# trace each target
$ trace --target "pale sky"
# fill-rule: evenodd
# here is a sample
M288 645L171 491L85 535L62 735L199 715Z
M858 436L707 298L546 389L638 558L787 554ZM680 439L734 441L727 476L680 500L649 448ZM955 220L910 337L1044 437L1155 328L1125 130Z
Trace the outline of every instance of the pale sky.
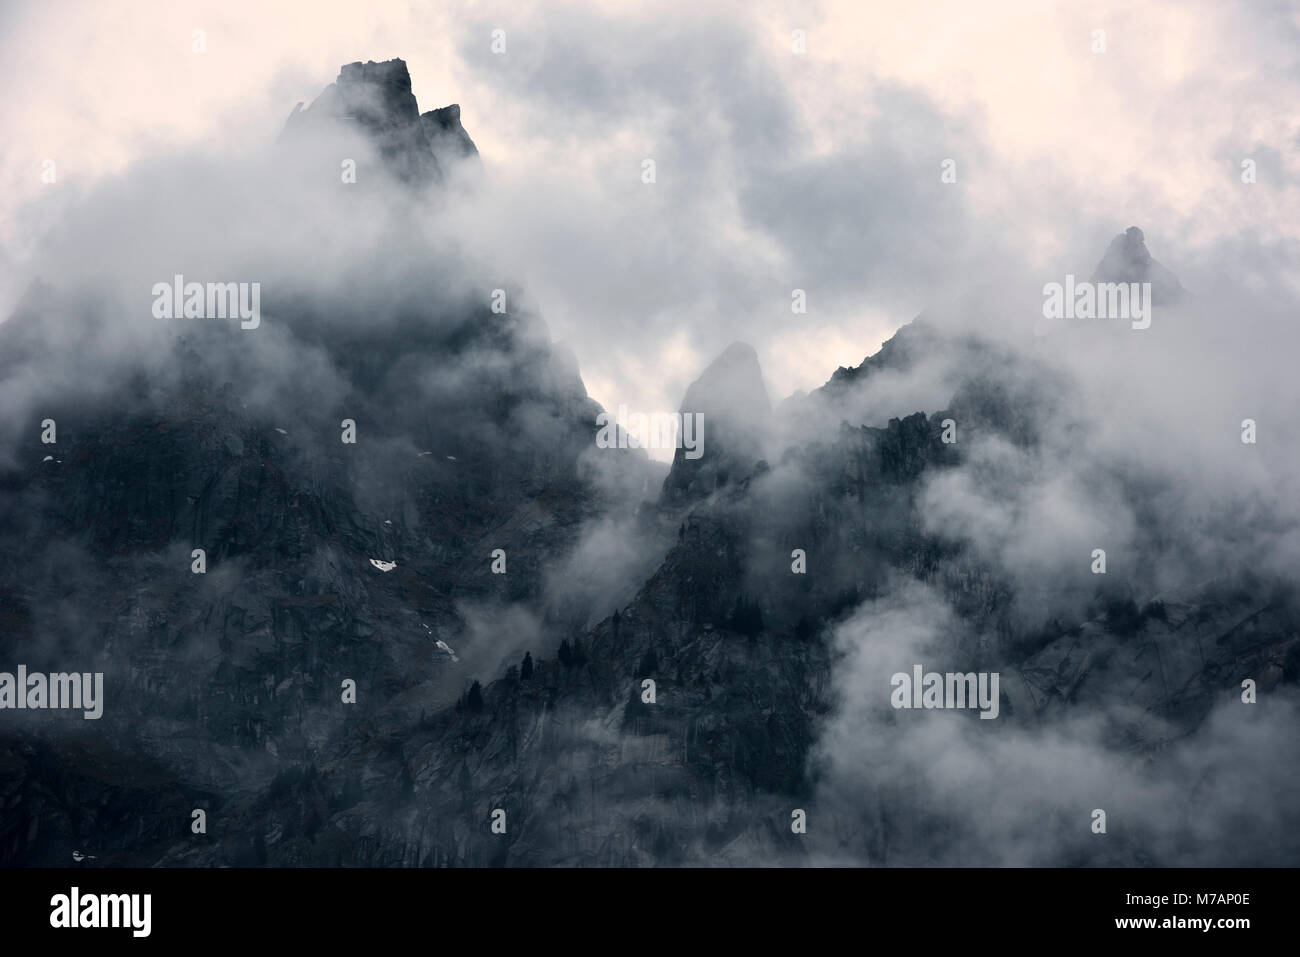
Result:
M198 147L215 156L275 137L295 103L313 99L347 61L405 58L422 111L457 102L501 198L520 210L508 251L556 337L575 349L588 390L608 408L675 411L687 384L731 341L744 338L757 348L773 400L822 384L838 365L855 365L935 298L1002 265L1046 280L1092 268L1111 235L1141 224L1153 254L1196 289L1199 267L1223 261L1224 249L1250 263L1299 239L1300 13L1284 3L1132 2L1115 5L1043 2L527 3L157 2L9 2L0 13L0 305L6 314L28 283L43 234L83 196L142 158ZM638 179L646 156L658 163L654 195ZM793 288L806 289L808 313L790 314ZM940 183L941 162L956 160L957 183ZM506 54L491 53L492 30L505 30ZM1241 163L1255 162L1257 183L1242 184ZM54 160L57 182L42 183L45 160Z

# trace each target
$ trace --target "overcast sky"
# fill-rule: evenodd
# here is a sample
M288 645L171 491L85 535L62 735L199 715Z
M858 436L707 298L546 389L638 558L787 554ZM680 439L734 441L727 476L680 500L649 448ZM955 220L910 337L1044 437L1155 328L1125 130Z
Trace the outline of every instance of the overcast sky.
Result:
M9 2L0 7L0 311L6 314L33 274L42 237L86 193L141 159L197 148L216 158L267 142L297 102L312 100L347 61L405 58L422 111L456 102L489 170L495 226L484 233L532 294L556 337L575 349L588 390L608 408L675 410L690 380L734 339L756 346L773 400L822 384L838 365L855 365L918 311L992 277L1033 289L1068 272L1089 273L1113 234L1140 224L1152 253L1196 291L1225 279L1296 289L1300 17L1294 4L1166 2L1113 4L1017 3L527 3L139 2ZM808 314L790 313L794 288L807 290ZM1255 160L1258 182L1241 183L1242 160ZM941 183L941 163L955 160L957 183ZM656 160L657 182L640 181L645 158ZM57 184L40 181L46 159L57 162ZM490 50L494 29L505 30L505 55ZM194 30L204 30L205 53L194 53ZM806 52L794 52L794 31L804 31Z

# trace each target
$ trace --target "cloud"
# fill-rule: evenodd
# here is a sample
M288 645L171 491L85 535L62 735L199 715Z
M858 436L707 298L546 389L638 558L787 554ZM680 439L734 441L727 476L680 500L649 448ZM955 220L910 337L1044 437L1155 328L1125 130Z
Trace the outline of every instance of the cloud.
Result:
M838 705L812 757L818 771L817 826L809 829L815 862L910 866L1060 866L1064 864L1257 866L1290 862L1300 848L1284 835L1294 834L1300 784L1292 771L1299 752L1293 732L1300 717L1300 698L1289 688L1252 708L1227 695L1194 733L1184 736L1128 703L1120 686L1109 690L1104 706L1071 709L1040 716L1018 712L986 721L954 710L894 710L889 706L890 674L920 664L932 671L1000 670L996 662L966 656L960 649L961 623L947 609L941 594L910 583L861 608L835 632L842 658L835 677ZM1117 728L1143 721L1152 738L1168 740L1164 750L1150 760L1134 752ZM1107 833L1092 832L1094 809L1106 811ZM1013 677L1003 669L1003 688Z
M143 6L126 22L85 6L75 16L55 17L35 6L19 8L6 50L11 73L30 94L9 99L13 144L3 160L9 195L41 203L10 238L10 302L25 284L30 237L58 212L59 197L122 169L136 158L193 143L215 155L274 134L294 101L311 98L349 59L406 56L424 108L458 100L493 178L492 200L465 212L461 233L483 237L534 293L558 336L572 344L605 404L672 410L701 364L682 362L681 336L704 362L736 338L756 345L778 396L819 385L825 369L858 361L895 325L1018 254L1033 268L1071 256L1090 257L1122 226L1139 221L1161 238L1168 262L1243 241L1256 259L1295 235L1293 82L1293 19L1281 3L1238 18L1208 5L1142 3L1104 17L1063 6L1024 3L991 13L944 2L885 12L853 4L651 7L578 3L566 5L399 6L358 19L350 8L290 3L271 11L214 4L181 11ZM798 329L821 338L823 364L790 357L782 347ZM69 173L56 189L41 188L40 161L57 154ZM1239 182L1239 157L1257 152L1263 173L1253 188ZM792 288L807 290L810 314L789 313ZM640 183L641 160L659 164L654 187ZM944 158L957 162L957 184L938 181ZM191 31L208 30L207 54L192 53ZM507 55L491 52L492 30L507 31ZM1092 30L1107 30L1107 52L1092 53ZM793 29L806 31L806 53L791 50ZM87 130L87 103L104 121ZM77 49L76 66L56 51Z
M963 463L928 476L918 496L927 531L961 552L940 574L975 570L1011 586L1017 630L1087 615L1097 589L1090 552L1106 548L1110 583L1145 600L1219 577L1289 575L1300 556L1297 351L1297 21L1288 4L1266 4L1246 16L1204 3L1135 3L1111 14L1031 1L990 11L955 2L881 8L865 5L407 5L361 16L351 4L173 6L162 2L111 13L87 3L66 14L35 4L6 6L0 48L11 92L2 105L0 310L23 303L0 327L0 465L25 464L41 417L116 395L134 411L162 409L194 381L232 390L250 419L287 429L287 465L313 478L337 474L314 436L335 436L343 410L377 433L372 456L339 481L369 513L398 517L419 512L391 476L418 465L454 506L458 488L489 486L483 450L568 441L543 393L563 377L580 407L576 378L530 361L563 339L597 401L642 412L673 411L698 371L735 339L754 345L774 398L817 387L922 310L945 335L979 334L997 347L981 357L938 343L909 367L878 372L832 407L803 404L772 431L773 448L833 439L841 423L878 426L915 411L954 412ZM1284 692L1253 718L1225 703L1148 775L1109 736L1112 724L1137 720L1120 700L1042 724L887 711L887 672L983 648L937 592L897 582L836 632L849 667L837 672L841 704L820 745L824 797L848 835L868 826L872 862L1038 863L1087 858L1089 805L1113 808L1115 861L1197 862L1205 854L1295 856L1264 832L1293 833L1295 700ZM297 153L275 140L293 103L315 97L345 61L406 57L422 110L456 101L486 163L483 181L414 197L393 187L365 142L333 132ZM1042 319L1042 285L1089 274L1113 234L1134 223L1195 298L1155 312L1150 330ZM657 556L632 513L576 520L573 550L548 579L548 597L584 622L609 611ZM150 288L180 272L193 281L260 281L265 319L256 331L153 320ZM535 609L466 602L457 654L483 670L544 636ZM980 422L969 381L997 381L1027 442ZM585 456L583 472L608 498L641 501L634 475ZM808 475L789 463L767 480L773 503L807 508ZM504 344L484 317L492 289L507 289L521 324ZM487 423L474 410L501 392L519 403ZM926 829L944 821L970 841L950 844ZM358 161L355 189L339 181L342 159ZM506 30L508 54L492 54L491 30ZM1240 442L1245 418L1258 422L1259 442ZM1241 182L1241 160L1257 161L1258 182ZM809 312L791 312L791 290L805 290ZM57 161L59 181L41 183L43 160ZM807 30L807 52L790 48L794 28ZM192 51L192 30L206 30L207 53ZM1091 51L1094 29L1106 30L1106 52ZM545 486L544 469L519 488Z

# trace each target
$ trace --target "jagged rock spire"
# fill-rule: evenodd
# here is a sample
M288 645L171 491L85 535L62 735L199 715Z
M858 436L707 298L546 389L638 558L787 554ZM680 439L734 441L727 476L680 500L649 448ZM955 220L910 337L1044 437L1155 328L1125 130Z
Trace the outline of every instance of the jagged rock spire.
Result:
M1150 282L1153 302L1157 304L1172 302L1182 297L1186 293L1176 275L1153 258L1147 248L1143 231L1138 226L1133 226L1113 239L1091 277L1093 282Z
M738 481L749 475L762 455L763 434L770 424L771 404L763 381L756 351L747 343L735 342L719 355L689 387L680 409L682 416L698 414L702 416L698 432L702 454L692 459L683 448L676 449L670 472L664 483L662 497L666 503L681 503L708 494L731 481Z
M337 78L305 110L299 103L287 120L285 132L289 137L322 123L344 123L362 131L375 144L389 171L400 179L417 184L443 181L454 164L467 160L479 162L477 149L461 123L458 103L420 115L408 68L401 58L382 62L368 61L343 65Z

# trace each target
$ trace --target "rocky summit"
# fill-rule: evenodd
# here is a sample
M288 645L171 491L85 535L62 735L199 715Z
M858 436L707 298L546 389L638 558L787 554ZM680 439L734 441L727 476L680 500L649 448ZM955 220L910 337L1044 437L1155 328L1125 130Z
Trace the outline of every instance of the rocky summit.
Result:
M1171 581L1140 558L1180 549L1182 531L1159 519L1175 492L1138 475L1108 485L1105 459L1066 460L1061 472L1113 491L1113 506L1144 518L1132 532L1133 567L1116 587L1082 563L1040 580L1003 530L1069 482L1019 497L1087 431L1069 382L990 338L918 318L856 367L834 370L823 388L772 406L754 347L732 344L689 386L680 411L704 416L702 456L677 451L668 474L638 449L596 447L600 405L588 396L575 360L516 289L506 310L433 284L405 297L348 298L344 282L325 295L265 296L261 340L280 348L294 374L282 383L246 351L224 362L222 330L183 327L161 347L165 361L95 384L48 380L33 422L0 456L0 671L103 674L100 718L33 708L0 712L0 864L107 866L407 866L1272 863L1296 859L1295 806L1268 803L1263 841L1215 782L1238 728L1221 710L1249 678L1263 692L1300 681L1295 584L1239 567ZM423 190L479 157L454 105L420 114L404 62L350 63L312 104L289 117L285 138L307 145L322 126L365 138L397 181ZM997 707L951 714L922 733L917 710L891 710L889 676L922 662L940 672L998 673ZM43 380L37 362L97 346L45 336L52 298L40 293L0 327L0 384ZM1056 800L1050 775L1000 743L1047 742L1083 770L1144 768L1150 788ZM1149 281L1168 302L1182 289L1133 228L1116 238L1096 269L1102 281ZM882 415L875 389L940 358L942 406ZM1076 820L1096 805L1159 793L1151 828L1119 826L1102 846ZM386 246L357 270L398 274L407 237L384 235ZM1188 801L1201 800L1250 833L1195 817ZM416 257L420 277L460 264ZM999 784L1025 799L1006 813ZM57 424L57 442L40 441L43 419ZM958 503L981 502L979 528Z
M1153 302L1160 304L1178 302L1185 294L1178 277L1154 259L1146 246L1144 232L1134 225L1113 239L1092 275L1092 282L1151 283Z
M478 160L478 150L461 124L459 104L454 104L421 114L412 90L409 72L403 59L380 62L369 61L343 65L337 80L325 89L305 110L299 102L286 122L285 136L292 140L329 125L357 128L376 148L391 172L407 182L422 184L442 182L451 166L467 158Z

